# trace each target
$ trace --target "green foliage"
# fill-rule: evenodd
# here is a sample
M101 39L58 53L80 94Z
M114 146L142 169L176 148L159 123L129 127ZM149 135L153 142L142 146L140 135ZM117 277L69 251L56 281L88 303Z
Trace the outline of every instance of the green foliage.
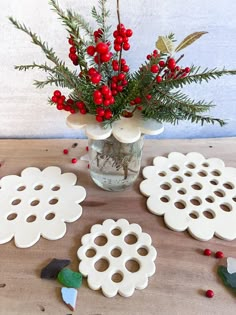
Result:
M128 83L121 92L115 96L115 102L110 108L113 114L112 118L104 123L111 123L121 117L125 112L131 114L140 109L144 118L152 118L159 121L168 122L175 124L182 120L188 120L194 123L217 123L224 125L224 121L220 119L207 116L203 114L216 105L202 100L195 101L190 98L181 91L184 86L192 83L197 84L222 77L224 75L236 75L236 70L216 69L211 70L207 69L203 70L199 67L192 66L190 71L182 69L171 71L168 67L168 62L172 57L175 41L174 34L171 33L167 36L160 36L157 42L157 46L160 50L155 56L154 54L135 72L126 74L126 79ZM56 0L49 0L50 5L68 32L68 38L72 39L77 52L79 70L70 70L63 61L58 58L56 52L44 41L23 24L11 17L9 19L14 26L28 35L34 44L40 47L43 52L50 63L39 64L35 62L31 64L14 67L19 71L40 70L46 73L46 78L42 81L35 80L34 85L38 88L42 88L48 85L70 89L70 93L68 97L75 102L82 101L85 105L86 111L91 114L96 115L96 111L97 105L94 104L93 96L93 92L103 85L111 86L112 77L121 72L121 58L122 52L115 53L109 62L105 62L96 64L93 57L87 55L86 50L89 45L96 45L94 35L94 31L84 18L78 13L70 9L64 10L59 6ZM106 8L106 4L107 0L98 0L98 6L92 8L91 13L96 22L101 33L100 40L105 43L109 40L111 27L107 25L107 19L109 16L109 12ZM179 45L179 50L189 45L204 34L206 32L196 32L186 37ZM98 85L92 84L89 77L88 72L92 66L102 75L102 82ZM153 65L157 65L161 61L165 61L165 66L159 69L158 73L154 73L150 70ZM119 68L118 72L113 70L112 65L112 60L119 60ZM141 99L141 103L137 104L131 104L137 97ZM117 5L118 21L120 21L119 8ZM161 76L161 82L157 82L156 76ZM49 104L56 105L50 98ZM176 62L177 63L183 58L183 54ZM79 109L75 106L72 108L76 111Z

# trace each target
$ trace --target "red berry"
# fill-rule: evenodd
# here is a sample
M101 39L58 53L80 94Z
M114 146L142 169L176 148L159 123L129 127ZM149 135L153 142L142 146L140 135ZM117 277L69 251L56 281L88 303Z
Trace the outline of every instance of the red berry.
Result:
M117 30L113 32L113 37L116 38L119 34Z
M104 118L108 120L112 118L113 115L112 114L111 110L107 109L106 111L105 109Z
M70 109L70 113L73 114L77 113L76 112L75 109L71 108L73 109Z
M103 103L103 99L101 98L95 98L94 101L95 104L98 105L102 104Z
M151 66L151 71L152 73L156 73L160 70L159 69L158 65L155 64Z
M168 60L168 64L167 65L169 69L173 71L174 69L175 71L176 63L175 61L174 58L171 58Z
M54 96L59 97L61 97L61 92L59 90L55 90L54 92Z
M69 50L71 54L75 54L76 52L76 48L77 47L73 46L72 47L71 46Z
M152 56L149 54L148 56L147 54L147 58L146 56L147 60L150 60Z
M84 115L87 113L86 108L82 108L81 110L80 108L80 112L83 116Z
M76 102L76 106L80 109L81 109L85 108L85 104L83 102L79 101L80 102Z
M215 257L220 259L224 257L224 253L222 251L218 251L215 253Z
M103 101L103 105L106 107L110 105L110 99L106 99Z
M119 93L114 89L112 91L112 95L115 96Z
M112 66L114 71L118 71L119 69L119 65L117 64L118 65L114 65Z
M56 106L58 110L62 110L63 109L63 105L61 104L57 104L57 106Z
M97 109L96 107L96 111L97 115L103 117L105 112L103 108L102 107L98 107Z
M96 50L97 49L93 46L88 46L86 52L87 50L87 54L91 56L93 56L95 54Z
M165 65L165 63L162 59L160 62L159 60L159 65L160 67L164 67Z
M89 151L89 147L87 145L86 147L86 151Z
M117 90L118 92L122 92L123 90L123 86L117 86Z
M157 77L156 75L156 82L159 83L162 81L162 77L158 75Z
M66 102L68 105L74 105L74 101L73 100L69 98Z
M103 121L103 118L100 116L96 115L96 121L101 122Z
M121 36L117 36L115 40L115 44L122 44L123 42L123 37Z
M57 103L58 99L58 97L54 96L52 96L51 101L55 103Z
M100 90L101 90L101 93L104 94L108 94L110 91L109 87L107 85L103 85Z
M127 80L123 80L122 83L123 86L125 86L129 83L128 82Z
M97 72L95 68L91 68L88 70L88 74L91 76L95 74L97 74Z
M130 44L128 43L124 43L123 45L123 49L127 51L128 50L130 49Z
M121 81L125 79L125 74L124 73L120 73L118 76L118 80Z
M188 67L186 67L184 71L187 73L189 73L191 69Z
M128 72L129 70L129 66L125 65L122 66L122 71L124 72Z
M134 100L135 104L140 104L141 102L141 98L140 97L136 97Z
M109 49L108 45L106 43L100 42L96 45L96 51L100 54L104 54L108 53Z
M100 61L103 62L108 62L111 58L111 56L109 52L108 53L102 54L100 56Z
M88 164L87 166L88 170L90 168L90 164Z
M99 64L100 60L99 56L98 55L98 54L94 56L94 60L96 64Z
M211 290L207 290L205 294L207 296L205 297L212 298L214 297L214 292Z
M124 24L121 23L117 25L117 29L118 31L124 29L125 29L125 28Z
M77 159L76 158L72 158L71 162L73 163L71 164L76 164L77 163Z
M117 51L121 51L122 47L120 44L115 44L114 46L114 50Z
M138 111L139 110L142 110L143 109L142 106L137 106Z
M74 45L74 42L72 38L69 38L68 42L70 45Z
M133 31L131 29L127 29L126 31L126 35L127 37L131 37L133 35Z
M126 60L123 58L121 58L121 65L125 65L126 64Z
M93 93L93 95L94 99L101 98L102 97L102 93L98 90L95 90Z
M148 94L147 96L146 94L146 99L149 100L152 98L152 95Z
M96 84L100 82L101 80L101 75L98 73L91 76L91 82L94 84Z
M204 253L205 256L210 256L211 254L211 250L209 249L205 249L203 253Z

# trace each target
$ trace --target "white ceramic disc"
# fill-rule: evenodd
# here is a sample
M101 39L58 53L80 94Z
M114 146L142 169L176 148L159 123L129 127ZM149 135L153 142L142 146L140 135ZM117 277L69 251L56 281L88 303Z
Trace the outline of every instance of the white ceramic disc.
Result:
M52 166L45 168L42 172L39 168L31 167L27 168L22 171L21 176L11 175L5 176L0 181L0 244L6 243L14 237L16 246L23 248L29 247L33 245L39 240L41 236L49 240L56 240L63 237L66 232L66 226L65 222L72 222L78 219L82 213L82 207L78 204L85 199L86 193L84 188L76 185L77 177L72 173L67 173L61 174L61 170L59 167Z
M94 290L102 289L103 294L108 297L113 297L118 293L127 298L133 294L135 289L144 289L148 284L148 277L152 276L155 272L155 265L154 261L157 254L155 249L151 244L152 241L150 236L142 231L141 227L137 224L130 224L126 219L120 219L117 221L110 219L106 219L101 226L99 223L91 227L91 233L87 234L82 237L82 245L76 253L81 261L79 265L79 271L87 278L89 287Z
M168 159L162 156L154 158L153 166L148 166L143 169L143 175L146 179L140 184L140 190L147 198L147 206L150 211L157 215L164 215L164 221L169 228L178 231L183 231L187 229L191 235L199 240L206 241L210 239L215 235L220 238L227 240L234 240L236 236L236 169L231 167L225 167L224 163L221 159L213 158L205 159L203 155L193 152L186 155L177 152L169 153Z

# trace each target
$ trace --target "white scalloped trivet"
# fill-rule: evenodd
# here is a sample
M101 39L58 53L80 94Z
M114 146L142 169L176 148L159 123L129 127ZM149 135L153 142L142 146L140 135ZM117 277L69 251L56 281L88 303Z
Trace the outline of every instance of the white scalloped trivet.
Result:
M32 246L39 240L41 236L49 240L56 240L63 237L66 232L66 226L65 222L72 222L78 219L82 213L82 208L78 203L84 200L86 193L85 189L81 186L75 186L77 178L73 173L67 173L61 174L61 170L59 167L52 166L45 168L42 172L39 168L31 167L27 168L22 171L21 176L11 175L3 177L0 181L0 244L6 243L14 237L16 247L26 248Z
M91 227L91 233L87 234L82 237L82 245L76 253L81 261L79 265L79 270L84 276L88 277L87 281L90 288L94 290L102 289L103 294L108 297L113 297L118 293L127 298L133 294L135 289L143 289L147 287L148 283L148 277L152 276L155 272L155 265L154 261L157 254L155 248L151 245L152 241L150 236L142 231L141 227L137 224L130 224L126 219L120 219L116 221L107 218L102 225L97 224Z
M178 231L183 231L187 229L192 236L199 240L206 241L212 238L214 235L225 240L234 240L236 236L236 169L232 167L225 167L224 162L217 158L213 158L205 159L203 155L193 152L186 155L177 152L169 153L168 158L162 157L156 157L153 162L154 166L148 166L143 169L143 175L146 179L140 184L140 190L144 195L150 197L146 200L149 211L157 215L164 215L164 221L169 228Z

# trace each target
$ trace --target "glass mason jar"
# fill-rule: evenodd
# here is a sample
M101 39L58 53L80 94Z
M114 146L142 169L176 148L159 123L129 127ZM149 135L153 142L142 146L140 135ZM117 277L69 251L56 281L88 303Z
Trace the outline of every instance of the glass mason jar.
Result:
M89 153L90 174L92 179L97 185L105 190L112 191L121 191L134 183L139 174L141 163L143 144L143 135L135 143L120 143L113 135L108 138L103 140L88 139Z

